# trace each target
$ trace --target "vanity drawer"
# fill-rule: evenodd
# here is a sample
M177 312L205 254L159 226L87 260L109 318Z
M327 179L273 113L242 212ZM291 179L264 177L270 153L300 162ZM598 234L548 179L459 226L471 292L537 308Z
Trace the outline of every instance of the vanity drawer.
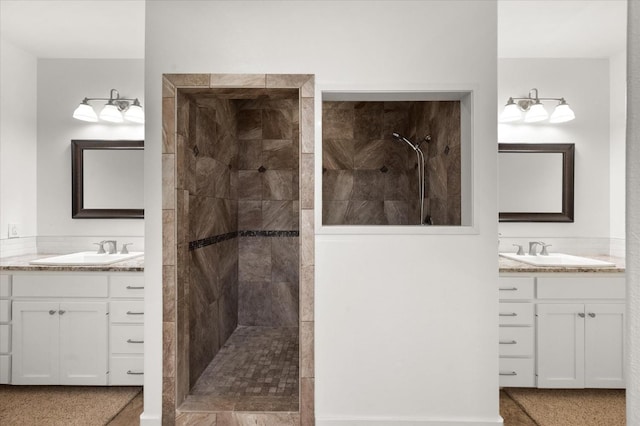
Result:
M2 324L4 325L0 325L0 353L7 353L11 352L11 326L7 324Z
M9 275L0 275L0 297L10 297L11 295L11 276Z
M0 384L9 384L11 381L11 355L0 355Z
M107 275L92 274L77 274L13 275L12 289L14 297L107 297L108 293L108 279Z
M625 276L618 277L544 277L538 278L538 298L543 299L625 299Z
M499 305L499 325L533 325L534 319L534 303L515 303L501 302Z
M111 357L110 360L109 385L118 385L122 386L133 385L143 385L144 379L144 356L127 356L119 357Z
M143 354L144 352L144 325L112 325L110 329L110 353Z
M533 327L500 327L499 332L499 356L532 356L534 349L534 331Z
M504 387L535 387L534 360L525 358L500 358L499 363L499 386Z
M0 300L0 322L10 322L11 318L10 300L6 299L4 300Z
M110 303L110 307L111 323L144 323L144 301L114 301Z
M141 273L137 275L112 275L110 278L110 296L116 298L144 298L144 277Z
M534 277L499 277L499 296L500 300L509 300L534 299Z

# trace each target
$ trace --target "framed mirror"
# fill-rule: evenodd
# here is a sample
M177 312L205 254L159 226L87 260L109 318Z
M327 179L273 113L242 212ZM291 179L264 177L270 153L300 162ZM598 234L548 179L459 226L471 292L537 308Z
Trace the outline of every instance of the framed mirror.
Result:
M574 222L574 172L575 150L574 144L540 144L518 143L499 143L498 163L499 181L498 190L500 222Z
M71 140L72 164L72 218L98 219L113 218L144 218L143 202L144 198L143 176L144 164L144 141L140 140Z

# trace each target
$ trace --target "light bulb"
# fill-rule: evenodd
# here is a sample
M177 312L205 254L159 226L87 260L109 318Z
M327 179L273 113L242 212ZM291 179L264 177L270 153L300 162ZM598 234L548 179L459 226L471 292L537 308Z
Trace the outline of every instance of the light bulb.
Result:
M548 113L544 107L539 100L535 100L537 101L532 105L530 107L525 115L524 122L530 123L542 121L548 118Z
M561 123L570 121L575 119L575 115L569 106L563 98L559 104L555 108L549 120L552 123Z
M119 123L123 122L123 117L117 106L113 104L114 103L110 100L105 106L100 113L99 118L102 120L110 122Z
M83 121L92 122L97 122L98 118L94 110L88 103L86 97L79 106L75 110L73 114L73 118Z
M124 118L129 121L142 124L144 123L144 113L142 108L138 100L139 99L135 99L133 104L128 108L124 115Z
M522 111L518 105L514 102L513 98L509 98L509 99L504 109L499 118L499 121L503 123L518 121L522 118Z

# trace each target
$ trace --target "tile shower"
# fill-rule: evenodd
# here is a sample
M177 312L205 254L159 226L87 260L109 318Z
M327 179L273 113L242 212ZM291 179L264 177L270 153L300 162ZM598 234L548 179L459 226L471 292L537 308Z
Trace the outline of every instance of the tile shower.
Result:
M313 424L312 336L311 286L313 268L309 251L309 232L313 225L306 218L313 217L312 192L313 184L312 153L300 152L309 133L302 139L300 118L313 106L313 97L301 95L311 76L274 75L270 88L266 88L270 76L213 75L173 75L169 80L177 86L187 86L168 94L175 105L163 105L163 123L175 119L175 153L162 157L174 160L174 173L163 167L164 188L168 193L173 182L176 188L175 209L164 209L162 229L169 230L172 218L178 243L175 255L175 278L164 268L165 286L165 315L168 301L175 303L175 323L165 321L165 357L171 360L165 367L163 391L163 416L168 424L207 420L241 422L249 418L243 412L264 413L264 421L276 424ZM219 88L209 82L214 79L222 80ZM228 88L228 78L235 81L236 88ZM300 237L301 213L304 237ZM169 252L164 265L172 263ZM300 180L300 169L306 178Z
M419 165L413 148L392 138L392 133L397 132L420 145L425 157L425 193L424 200L425 224L457 226L461 224L461 130L459 101L354 102L346 101L323 101L322 137L323 143L323 225L420 225L420 207L417 172ZM424 141L428 135L431 141Z

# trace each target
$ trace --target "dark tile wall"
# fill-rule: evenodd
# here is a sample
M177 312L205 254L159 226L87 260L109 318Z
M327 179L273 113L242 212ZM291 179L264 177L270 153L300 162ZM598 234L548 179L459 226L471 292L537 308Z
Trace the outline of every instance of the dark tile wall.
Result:
M323 102L323 225L411 225L420 223L418 192L417 157L411 147L392 138L392 133L396 131L415 142L430 134L434 142L421 144L426 162L425 216L430 215L435 225L460 225L460 115L459 102Z
M299 163L299 120L297 99L268 99L235 100L238 111L238 142L239 146L238 169L238 228L244 231L297 231L299 227L298 213ZM244 236L239 238L239 324L250 326L298 326L299 237L295 236L264 236L259 233L255 236Z

